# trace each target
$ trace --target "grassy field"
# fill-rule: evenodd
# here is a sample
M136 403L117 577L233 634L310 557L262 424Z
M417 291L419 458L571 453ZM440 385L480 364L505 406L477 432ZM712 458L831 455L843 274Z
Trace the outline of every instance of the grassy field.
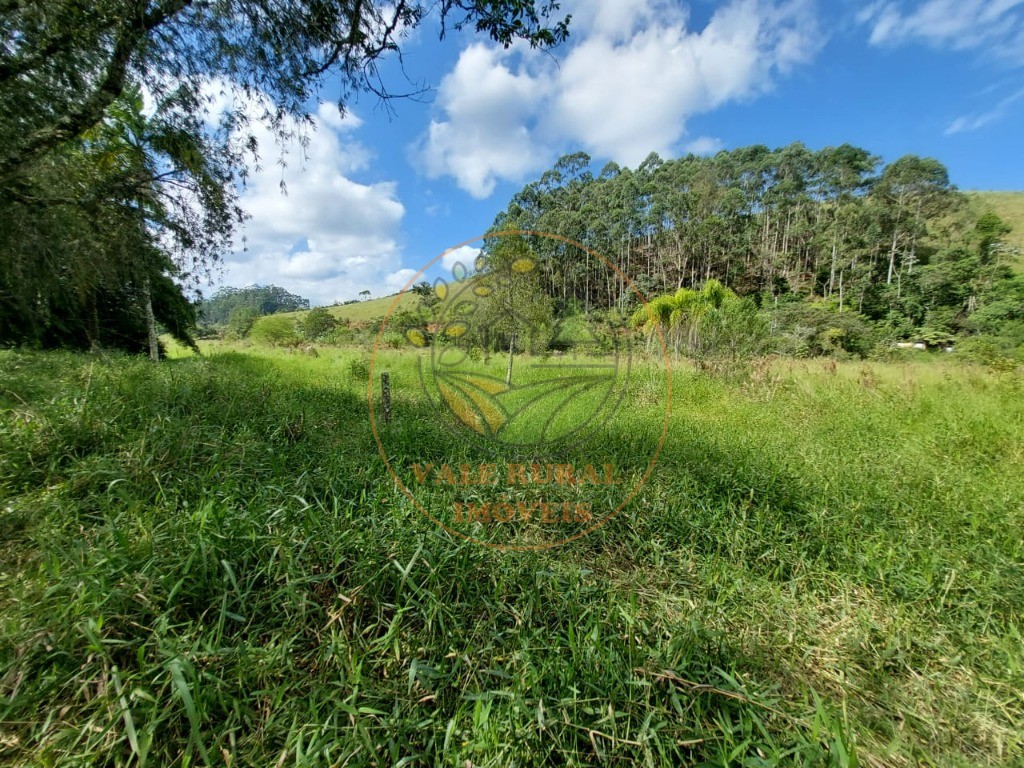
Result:
M976 191L967 193L978 214L992 212L999 216L1003 221L1011 226L1012 230L1006 237L1006 241L1020 250L1024 255L1024 192L990 191ZM1017 261L1017 269L1024 269L1024 256Z
M641 495L605 526L567 546L537 551L498 550L451 537L397 493L371 433L366 401L366 362L358 351L321 350L319 357L214 347L204 356L155 365L137 359L0 351L0 762L11 765L497 766L516 765L1020 765L1024 759L1024 475L1024 386L1020 378L920 355L913 362L829 364L782 361L757 365L750 380L730 383L677 365L667 443ZM392 372L396 415L386 442L391 460L429 450L475 462L489 457L445 428L415 385L415 357L392 352L375 364ZM602 429L602 450L622 458L656 430L667 381L657 367L638 365L623 408Z
M364 322L384 317L391 309L396 297L395 295L386 297L337 306L327 308L336 319L357 323ZM402 293L398 300L397 309L413 309L419 303L419 297L411 292ZM280 313L286 316L300 320L307 314L306 310L289 313Z

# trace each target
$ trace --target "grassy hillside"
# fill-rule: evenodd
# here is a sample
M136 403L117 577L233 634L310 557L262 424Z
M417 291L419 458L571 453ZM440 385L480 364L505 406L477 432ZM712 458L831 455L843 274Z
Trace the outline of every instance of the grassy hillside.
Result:
M395 300L396 295L339 306L327 307L333 316L341 320L347 320L351 322L364 322L383 317L387 314ZM405 292L399 299L398 309L411 309L417 305L420 298L411 292ZM306 315L305 311L290 313L281 313L288 316L300 319Z
M1015 246L1024 254L1024 192L1012 191L972 191L967 193L978 215L987 212L993 212L1013 228L1010 234L1006 238L1008 243ZM1019 268L1024 268L1024 255L1016 261Z
M742 386L678 369L668 442L641 497L601 529L566 547L536 552L499 551L449 537L406 502L382 465L366 414L365 375L358 352L223 354L153 365L146 360L0 351L0 763L15 765L478 765L757 765L912 766L1019 765L1024 758L1024 651L1021 638L1024 501L1024 399L1019 378L937 361L927 364L780 362ZM473 463L491 460L437 421L418 395L415 356L388 353L378 361L392 371L396 418L387 434L407 446L395 456L459 455ZM606 426L602 444L611 456L626 454L659 418L665 374L639 366L627 403Z

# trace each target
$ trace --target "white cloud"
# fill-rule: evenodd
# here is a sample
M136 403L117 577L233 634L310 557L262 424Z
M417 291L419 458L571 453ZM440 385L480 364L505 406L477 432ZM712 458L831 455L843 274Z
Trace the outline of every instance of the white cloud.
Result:
M471 273L474 269L475 260L481 252L480 248L464 245L457 248L446 251L441 259L441 264L447 273L451 274L456 265L460 263Z
M994 108L980 114L959 116L945 130L945 135L953 135L977 130L1002 118L1013 104L1024 98L1024 88L1001 100Z
M523 71L513 73L506 63L514 53L477 43L463 50L454 70L444 77L439 88L439 104L449 119L432 122L418 152L428 176L437 177L446 174L454 176L461 187L478 199L491 195L498 178L517 178L538 166L535 151L527 123L546 89L541 80Z
M687 11L678 5L659 4L648 0L578 0L569 3L572 19L572 34L580 32L593 34L620 42L628 41L635 34L658 20L658 14L665 12L671 14L673 20L685 19Z
M983 48L988 52L1020 63L1024 62L1024 0L927 0L911 3L888 0L869 5L857 16L860 22L871 27L870 42L875 45L892 45L913 41L922 41L936 47L964 50Z
M684 147L685 151L697 155L713 155L724 148L724 144L720 138L705 136L700 136L687 143Z
M635 166L652 151L669 156L686 134L686 120L692 115L712 110L726 103L752 98L770 89L774 79L813 57L822 45L811 0L735 0L717 10L702 30L690 30L687 9L662 0L576 0L571 8L577 42L558 63L543 55L516 48L506 51L476 43L463 51L454 69L442 82L438 104L444 116L434 121L416 149L429 176L449 175L474 197L488 197L499 179L514 181L549 164L556 151L579 146L596 156Z
M251 217L244 227L247 249L237 251L225 260L227 284L278 284L319 304L354 298L364 289L376 295L393 292L403 286L398 230L405 212L394 182L360 183L348 176L367 167L372 153L348 134L361 124L357 117L348 113L343 119L334 105L321 105L314 116L315 130L306 134L307 143L304 149L295 137L280 145L268 128L255 123L251 125L263 154L262 166L250 173L240 197L241 206Z
M388 275L383 282L389 295L407 289L411 280L418 274L417 270L409 268L402 268Z

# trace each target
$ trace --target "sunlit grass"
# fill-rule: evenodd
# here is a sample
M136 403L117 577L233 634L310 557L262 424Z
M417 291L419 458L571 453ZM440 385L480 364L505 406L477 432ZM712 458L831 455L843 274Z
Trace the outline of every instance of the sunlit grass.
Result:
M944 361L888 364L781 361L756 366L751 378L730 383L675 365L670 431L649 481L631 505L601 528L564 548L536 551L498 551L449 536L396 491L369 425L365 351L321 349L317 358L283 350L232 352L207 344L204 355L155 364L130 358L0 352L0 757L14 765L389 765L808 764L861 765L1012 765L1024 760L1024 646L1020 628L1024 591L1024 388L1018 378ZM391 377L394 419L382 439L394 463L432 455L475 464L491 456L439 416L419 377L421 353L382 352L374 361L374 384L385 369ZM637 363L623 405L588 444L548 449L551 455L637 456L660 431L667 381L657 364ZM431 512L448 505L455 491L439 486L424 495ZM564 418L583 418L592 404L574 399ZM478 369L504 377L504 359ZM515 371L529 381L531 359L523 357Z

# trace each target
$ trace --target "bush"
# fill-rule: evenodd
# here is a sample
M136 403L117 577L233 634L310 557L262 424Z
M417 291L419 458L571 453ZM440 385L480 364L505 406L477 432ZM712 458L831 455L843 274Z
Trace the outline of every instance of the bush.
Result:
M1011 369L1018 364L1024 363L1024 345L1012 336L976 335L959 340L955 347L955 354L959 359L992 367L1001 370Z
M854 355L863 359L871 352L876 342L875 333L866 319L858 313L851 311L839 312L834 308L821 304L793 304L779 309L775 316L778 351L800 357Z
M348 374L350 379L355 382L366 382L370 373L370 364L368 358L357 357L349 361L348 368Z
M380 345L382 348L393 349L402 349L408 347L410 344L403 333L393 330L386 330L381 336Z
M312 341L318 341L324 338L340 325L339 321L324 307L316 307L309 311L297 324L299 333L306 339Z
M355 333L350 327L339 325L324 335L319 340L320 342L329 345L341 346L354 343L355 339Z
M256 343L274 346L294 346L302 341L297 333L294 319L283 315L271 315L259 318L253 325L248 337Z
M226 329L225 336L230 339L243 339L247 337L251 331L254 325L259 318L259 314L256 309L250 306L241 306L232 311L228 319Z
M703 315L698 324L698 347L695 351L697 357L726 362L739 362L763 354L768 343L768 324L758 311L754 302L748 299L733 298L723 302L720 307Z

